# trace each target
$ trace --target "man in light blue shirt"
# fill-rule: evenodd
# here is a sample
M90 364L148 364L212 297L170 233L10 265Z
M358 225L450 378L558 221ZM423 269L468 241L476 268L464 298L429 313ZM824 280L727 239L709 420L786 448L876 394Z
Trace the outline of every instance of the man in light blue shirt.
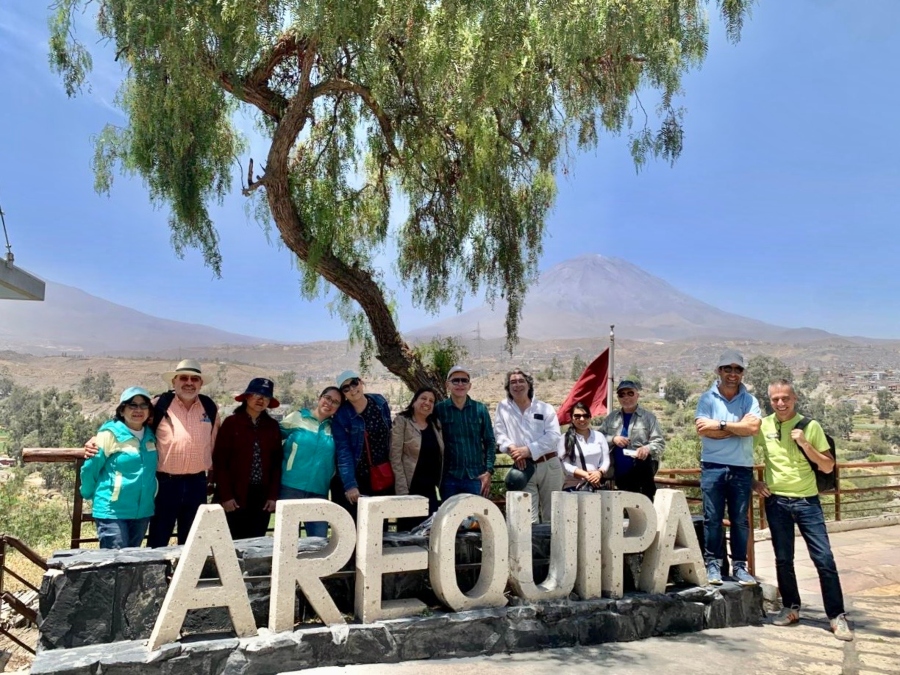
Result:
M727 504L730 529L734 579L743 585L755 585L756 581L747 570L747 553L749 534L748 512L753 478L753 439L760 427L761 415L758 402L742 383L744 368L744 357L736 350L726 350L719 359L717 370L718 380L701 397L696 408L695 425L702 442L701 465L701 489L704 507L704 555L709 583L716 585L722 584L721 571L724 533L722 524Z

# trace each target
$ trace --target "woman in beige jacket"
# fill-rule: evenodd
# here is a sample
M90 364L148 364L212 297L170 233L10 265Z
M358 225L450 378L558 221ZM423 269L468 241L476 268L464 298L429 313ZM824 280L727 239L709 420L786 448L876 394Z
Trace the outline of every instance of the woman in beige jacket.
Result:
M435 513L438 506L438 488L441 479L444 448L440 424L433 413L437 395L434 389L425 386L416 392L407 408L398 414L393 421L390 458L395 478L396 495L419 495L429 498L429 514ZM402 519L398 520L398 531L408 531L423 521L424 517Z

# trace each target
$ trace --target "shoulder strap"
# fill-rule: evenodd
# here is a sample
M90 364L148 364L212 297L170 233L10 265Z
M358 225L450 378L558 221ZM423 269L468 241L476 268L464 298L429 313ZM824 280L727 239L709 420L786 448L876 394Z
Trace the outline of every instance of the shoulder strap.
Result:
M155 433L163 418L167 416L167 412L175 395L173 390L170 390L159 395L153 409L153 421L151 427L154 432Z
M794 427L796 429L803 430L809 425L812 420L811 418L805 416L801 416L801 418Z
M578 451L579 457L583 470L587 472L586 464L582 449L579 442L577 433L575 433L574 438L575 444Z
M199 399L207 416L214 428L218 410L216 403L209 397L199 393Z

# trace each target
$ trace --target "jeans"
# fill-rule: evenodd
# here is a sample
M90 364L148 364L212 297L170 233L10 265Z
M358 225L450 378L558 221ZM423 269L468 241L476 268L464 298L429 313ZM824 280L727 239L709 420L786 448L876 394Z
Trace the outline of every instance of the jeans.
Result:
M801 602L794 566L795 522L804 538L811 559L817 569L824 606L828 618L832 619L844 613L843 595L834 557L831 550L823 512L818 496L799 498L772 495L765 500L765 508L775 555L777 582L784 606L800 608Z
M442 502L457 494L468 494L481 495L482 489L481 480L478 478L456 478L449 475L445 475L440 487L441 499Z
M95 522L101 549L118 549L130 547L140 547L146 534L150 521L150 517L137 519L95 519Z
M282 485L280 489L279 499L303 499L318 498L327 500L328 496L307 491ZM303 526L308 537L327 537L328 523L324 521L314 521L312 522L304 522Z
M158 489L155 501L155 514L151 520L147 545L154 548L168 546L177 523L177 541L179 545L184 545L197 512L200 506L207 503L207 478L205 473L176 475L157 472Z
M749 535L748 511L750 503L753 471L751 467L747 467L701 462L701 488L704 512L704 558L706 562L713 560L722 560L724 552L721 547L724 535L723 520L727 504L730 533L732 559L734 563L746 563Z

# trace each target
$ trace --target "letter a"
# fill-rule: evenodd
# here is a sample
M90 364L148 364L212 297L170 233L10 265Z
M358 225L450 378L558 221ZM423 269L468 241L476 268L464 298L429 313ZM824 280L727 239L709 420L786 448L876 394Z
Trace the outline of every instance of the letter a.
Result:
M656 492L654 504L658 522L658 535L655 542L644 555L638 588L652 594L665 592L669 569L673 566L678 566L682 576L687 581L702 586L707 584L706 571L688 505L683 491L668 489L662 489Z
M160 612L148 643L148 649L153 650L178 639L187 611L193 609L215 607L227 607L236 633L240 637L250 637L258 635L249 600L223 509L218 505L203 505L198 510ZM222 585L199 587L198 582L207 559L210 555L214 560Z

